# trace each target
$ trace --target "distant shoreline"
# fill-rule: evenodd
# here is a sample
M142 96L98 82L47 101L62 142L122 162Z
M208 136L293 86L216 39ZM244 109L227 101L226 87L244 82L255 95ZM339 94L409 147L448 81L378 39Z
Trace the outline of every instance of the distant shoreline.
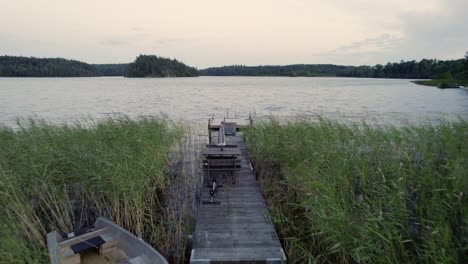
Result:
M467 59L449 60L444 61L433 59L429 60L425 59L418 62L414 61L402 61L398 63L388 63L384 65L366 66L349 66L329 64L303 64L281 65L251 66L239 65L212 67L199 70L176 60L150 55L141 55L132 63L108 64L90 64L74 60L68 60L60 58L42 58L7 56L0 56L0 77L105 77L116 76L143 78L193 77L200 76L229 76L260 77L342 77L392 79L426 80L431 79L438 75L448 73L459 80L465 80Z
M417 83L418 82L431 79L419 79L415 80L414 78L396 78L374 77L356 77L334 76L313 76L315 77L301 76L292 77L286 76L240 76L242 75L234 76L223 76L203 75L198 76L180 77L136 77L114 76L81 76L83 77L69 76L59 77L57 76L53 77L45 76L39 77L27 76L23 77L13 76L0 76L0 80L3 79L80 79L91 78L95 79L104 78L112 78L119 79L117 78L128 79L175 79L206 78L261 78L286 78L290 79L303 78L311 79L316 78L325 78L348 79L364 79L387 80L405 80L412 83L420 85L425 85Z

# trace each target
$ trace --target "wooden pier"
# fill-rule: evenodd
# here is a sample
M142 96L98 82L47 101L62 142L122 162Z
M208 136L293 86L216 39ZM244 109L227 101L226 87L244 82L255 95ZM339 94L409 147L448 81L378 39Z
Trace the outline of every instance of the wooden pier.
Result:
M201 201L198 213L192 248L190 263L195 264L222 263L266 263L271 264L286 263L286 258L266 207L246 150L242 137L238 133L233 136L226 136L226 144L239 146L240 155L236 158L240 160L240 165L235 174L235 181L228 177L226 181L219 182L214 197L209 194L212 189L211 181L205 174L201 197Z

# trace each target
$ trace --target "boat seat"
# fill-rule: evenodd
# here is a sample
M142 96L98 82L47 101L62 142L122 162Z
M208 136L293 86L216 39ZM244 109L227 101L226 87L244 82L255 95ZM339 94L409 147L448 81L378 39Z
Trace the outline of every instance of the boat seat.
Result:
M109 231L105 228L99 229L92 232L82 234L81 236L77 236L59 243L60 255L65 258L71 257L75 255L79 255L80 253L93 248L98 249L101 255L107 254L113 250L117 244L118 239L116 234L108 232Z
M69 247L73 250L74 254L78 254L79 253L93 248L98 249L101 245L105 243L105 241L101 236L97 236L82 242L75 244Z

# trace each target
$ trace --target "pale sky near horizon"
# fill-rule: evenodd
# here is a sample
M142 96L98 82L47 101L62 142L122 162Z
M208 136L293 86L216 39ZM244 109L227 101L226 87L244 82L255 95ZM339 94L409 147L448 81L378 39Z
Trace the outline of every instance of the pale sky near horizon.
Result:
M450 59L462 58L468 49L468 0L284 0L207 0L189 1L173 0L169 1L149 0L0 0L0 55L14 55L44 57L61 57L93 63L124 63L133 61L138 54L153 54L177 59L197 68L237 64L248 65L269 65L329 63L347 65L373 64L427 58Z

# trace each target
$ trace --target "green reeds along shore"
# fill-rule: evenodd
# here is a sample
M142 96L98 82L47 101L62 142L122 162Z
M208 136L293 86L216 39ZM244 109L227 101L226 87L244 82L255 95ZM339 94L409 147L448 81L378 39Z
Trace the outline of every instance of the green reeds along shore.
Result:
M165 120L145 118L135 120L122 118L115 120L109 120L70 125L51 125L44 122L31 120L26 122L22 122L18 129L0 127L0 262L13 263L49 263L45 238L47 233L54 229L64 232L69 232L90 224L98 216L106 217L141 237L175 262L181 262L184 256L184 239L189 231L188 212L180 212L184 208L189 208L190 204L178 209L178 205L168 205L168 201L177 189L170 188L174 181L172 172L181 171L173 161L169 161L169 155L175 156L174 151L184 138L185 127Z
M247 145L277 230L282 240L290 263L353 263L357 262L374 263L461 263L467 260L468 240L468 162L468 121L462 120L431 125L394 127L388 126L347 125L320 119L312 122L307 120L283 123L274 120L256 125L246 133Z
M431 125L394 127L386 126L346 125L325 120L282 123L274 121L258 124L245 133L250 153L277 229L283 241L290 263L316 262L435 262L449 263L466 259L468 238L467 215L468 167L468 121L462 120ZM191 233L191 224L196 210L198 189L201 182L200 163L197 146L203 145L196 136L199 128L190 127L159 119L133 119L123 118L71 125L51 125L44 122L31 120L14 129L3 127L0 131L0 263L48 263L45 235L54 228L66 233L91 223L97 215L106 217L146 240L165 255L171 262L180 263L187 259L187 235Z
M433 86L443 89L450 88L459 88L460 86L464 87L468 87L468 80L457 80L451 79L447 80L441 79L431 79L433 80L417 81L412 81L415 83L420 85Z

